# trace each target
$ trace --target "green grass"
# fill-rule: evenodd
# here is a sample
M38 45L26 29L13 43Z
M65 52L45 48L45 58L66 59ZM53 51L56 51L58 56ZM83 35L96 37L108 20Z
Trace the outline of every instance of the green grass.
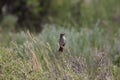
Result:
M120 43L119 38L120 40L120 29L118 28L115 33L108 32L104 29L100 28L97 26L92 29L86 28L80 28L80 30L70 29L65 28L61 27L55 28L54 24L51 26L46 26L42 33L35 35L30 33L29 31L25 32L16 33L2 34L0 40L3 43L0 43L0 80L25 80L23 79L29 80L33 80L31 79L38 80L64 80L62 79L69 80L100 80L98 79L105 80L119 80L120 78L120 73L119 75L120 70L119 63L120 56L119 52ZM67 40L67 43L65 49L63 53L58 52L58 43L59 35L61 32L65 32Z

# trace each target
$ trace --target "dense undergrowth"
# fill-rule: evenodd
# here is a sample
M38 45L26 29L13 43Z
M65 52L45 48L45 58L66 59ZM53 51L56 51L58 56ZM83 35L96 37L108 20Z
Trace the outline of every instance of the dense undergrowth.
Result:
M28 12L24 17L29 18L22 20L24 24L26 19L28 25L23 25L27 27L30 26L33 30L37 25L31 25L37 22L39 26L43 18L43 26L45 21L45 27L41 33L37 34L32 33L28 31L17 32L17 28L15 27L19 18L15 14L11 14L4 12L4 8L10 7L5 4L3 8L2 15L3 18L0 23L0 80L120 80L120 27L119 29L120 23L120 0L108 0L110 1L104 0L51 0L47 8L42 8L38 2L44 0L27 0L28 6L34 15L30 16ZM58 44L59 34L64 31L67 39L67 42L63 53L58 52ZM38 14L43 11L47 11L47 15L43 16ZM41 31L40 27L36 28ZM16 7L19 3L15 3ZM24 26L19 26L20 29ZM33 21L31 18L29 17L33 17ZM37 19L41 17L41 20ZM46 0L46 2L48 1L50 0ZM17 13L21 14L20 12Z
M120 40L119 42L120 36L120 29L118 28L115 32L110 35L112 33L106 32L106 30L105 29L101 29L97 26L92 29L86 28L80 28L79 32L74 29L70 29L62 28L59 27L57 28L49 26L45 28L41 34L35 35L29 32L29 31L25 32L15 33L16 34L12 33L1 34L0 37L0 42L1 40L0 47L0 80L119 80L120 78L120 73L119 75L120 69L120 49L119 51L120 45ZM61 32L65 32L67 40L67 43L65 49L63 53L58 52L58 43L59 35Z

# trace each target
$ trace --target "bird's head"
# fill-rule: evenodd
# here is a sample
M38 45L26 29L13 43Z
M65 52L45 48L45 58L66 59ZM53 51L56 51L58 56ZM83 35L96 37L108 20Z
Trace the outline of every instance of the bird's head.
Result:
M60 37L62 37L66 34L64 33L62 33L61 32Z

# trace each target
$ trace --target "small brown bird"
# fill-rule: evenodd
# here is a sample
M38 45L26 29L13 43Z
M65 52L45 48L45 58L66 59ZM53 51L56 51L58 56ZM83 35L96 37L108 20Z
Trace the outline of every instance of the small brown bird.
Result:
M63 52L64 47L66 43L65 33L61 33L60 35L59 42L59 52Z

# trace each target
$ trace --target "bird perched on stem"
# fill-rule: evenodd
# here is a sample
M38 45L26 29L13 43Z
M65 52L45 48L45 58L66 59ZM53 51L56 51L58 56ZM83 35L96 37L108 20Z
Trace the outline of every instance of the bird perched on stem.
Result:
M61 33L60 35L59 42L59 52L63 52L64 47L66 43L65 33Z

